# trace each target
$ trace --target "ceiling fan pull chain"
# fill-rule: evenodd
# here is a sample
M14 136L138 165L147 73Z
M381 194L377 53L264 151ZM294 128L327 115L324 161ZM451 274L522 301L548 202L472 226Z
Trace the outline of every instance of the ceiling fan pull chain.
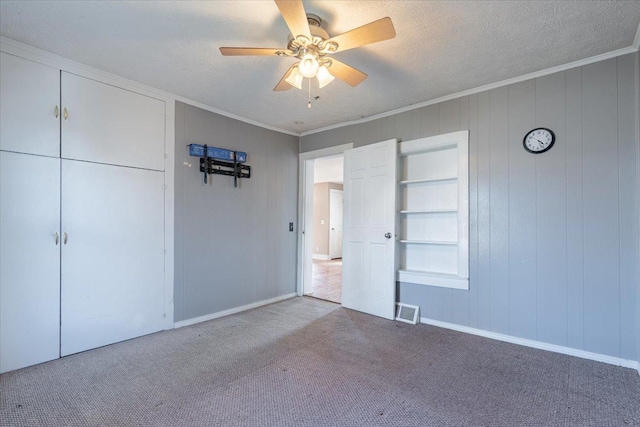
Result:
M311 79L306 79L309 81L308 90L308 108L311 109L311 94L310 96L311 90Z

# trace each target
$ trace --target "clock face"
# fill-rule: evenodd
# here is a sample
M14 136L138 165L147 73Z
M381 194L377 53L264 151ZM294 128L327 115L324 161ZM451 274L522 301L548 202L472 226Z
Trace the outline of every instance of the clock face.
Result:
M523 143L525 150L531 153L537 154L545 152L549 150L553 145L555 141L555 137L554 133L550 130L545 128L538 128L528 132L524 139Z

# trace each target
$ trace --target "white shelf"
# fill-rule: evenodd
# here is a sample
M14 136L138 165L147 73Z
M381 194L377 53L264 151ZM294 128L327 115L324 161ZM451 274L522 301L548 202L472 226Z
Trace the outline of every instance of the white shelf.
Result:
M442 287L465 290L469 290L469 279L458 275L434 272L413 270L406 270L400 269L397 274L397 281L422 285Z
M427 210L402 210L398 212L401 214L425 214L446 213L457 213L457 209L431 209Z
M455 182L457 181L457 177L444 177L442 178L418 179L419 180L408 180L400 181L400 185L405 185L418 184L425 183L446 182Z
M411 244L432 245L447 245L454 246L458 244L457 241L445 241L423 240L400 240L400 243Z
M397 214L405 229L398 241L403 267L397 271L397 280L404 283L464 290L469 290L469 220L468 131L460 131L432 137L427 137L401 143L400 147L405 179L398 182L403 198ZM424 238L410 240L409 236Z

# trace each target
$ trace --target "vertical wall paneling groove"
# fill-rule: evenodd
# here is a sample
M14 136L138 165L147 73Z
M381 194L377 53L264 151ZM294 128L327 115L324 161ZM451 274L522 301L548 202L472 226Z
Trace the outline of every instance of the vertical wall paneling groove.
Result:
M182 286L181 280L184 275L184 221L178 221L178 217L181 213L176 210L174 226L175 241L174 244L174 256L175 260L174 265L174 316L176 317L183 312L184 292L184 286ZM175 135L184 135L184 104L180 103L175 103ZM175 188L182 188L183 177L181 164L176 155L175 164L175 178L174 182ZM180 206L184 204L183 191L175 191L175 205ZM177 285L180 280L181 285L179 291Z
M536 92L536 81L527 81L509 86L509 205L508 209L509 221L509 247L510 251L509 268L510 297L509 302L509 334L530 339L536 339L536 264L537 260L536 241L536 221L537 217L536 206L536 155L526 152L523 148L522 142L525 134L535 128Z
M584 252L583 189L582 106L582 72L580 68L565 71L565 89L566 123L565 136L567 201L566 199L567 219L567 227L566 232L567 248L567 345L573 348L584 349Z
M553 147L553 153L549 152L534 156L536 164L536 251L537 326L536 340L566 346L567 342L567 308L566 228L567 224L566 203L566 178L565 169L566 165L565 98L565 74L561 72L536 79L536 113L536 127L546 127L554 130L557 146Z
M208 315L293 293L295 292L295 266L296 234L288 232L288 223L296 220L298 138L261 128L178 102L176 106L176 188L175 315L176 322ZM199 167L199 159L188 155L189 143L205 144L248 152L248 163L252 168L252 179L240 180L238 189L233 187L233 178L219 175L210 175L205 185Z
M619 357L620 347L619 241L618 196L617 111L617 75L616 58L583 67L582 74L584 182L584 249L585 253L584 274L584 283L585 313L589 314L585 319L584 329L585 335L585 350L600 353L609 352Z
M470 295L468 290L444 289L446 291L450 291L451 297L451 322L464 325L469 325L470 321ZM454 130L468 130L470 126L469 97L464 97L459 99L459 120L455 123L456 129ZM471 203L469 199L469 209L471 209ZM469 165L469 171L473 170L471 169L471 165ZM470 247L468 251L472 251Z
M491 295L491 238L490 233L491 213L490 209L491 203L491 188L489 162L491 152L490 139L490 92L478 93L478 249L479 264L478 271L478 328L485 330L491 330L491 321L490 317L491 309L490 299Z
M508 334L509 325L508 319L509 287L508 267L509 257L508 226L508 210L509 168L508 157L509 153L508 136L508 87L490 90L490 196L491 200L490 207L491 220L490 224L491 254L491 293L490 308L491 331Z
M639 229L640 163L638 91L640 83L639 54L633 53L607 60L379 119L302 137L299 148L304 152L341 144L352 140L358 146L378 142L381 136L415 139L463 129L470 130L469 158L470 196L470 283L468 292L400 282L399 293L402 302L420 305L422 317L630 360L638 360L640 351L640 233ZM556 133L556 144L550 151L537 155L527 153L521 145L525 133L536 127L548 127Z
M469 327L478 328L478 301L479 289L478 276L479 272L478 217L478 107L478 96L475 94L468 97L469 122L469 181L470 185L469 194L469 204L470 208L469 217L469 228L470 244L469 250L470 272L470 282L468 294L469 302Z
M439 127L439 121L440 109L438 104L423 107L419 110L422 112L421 122L421 126L422 132L421 137L435 136L441 133Z
M636 136L636 121L637 112L624 106L635 105L636 85L634 78L638 73L637 64L633 56L626 56L617 59L618 73L618 125L619 183L620 257L620 301L621 357L627 359L634 359L637 355L637 349L632 340L637 334L637 318L640 314L634 301L638 298L637 284L639 280L637 263L638 257L638 202L636 184L638 173L636 161L638 146L638 142L634 140Z

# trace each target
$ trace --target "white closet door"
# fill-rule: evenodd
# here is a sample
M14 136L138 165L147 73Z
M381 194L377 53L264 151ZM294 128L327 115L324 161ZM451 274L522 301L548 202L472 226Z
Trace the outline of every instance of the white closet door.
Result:
M153 171L67 160L62 160L62 220L63 243L62 247L61 352L63 356L162 330L164 313L164 173Z
M67 117L62 119L62 158L158 170L164 170L165 112L165 102L159 100L82 77L62 72L62 104Z
M396 139L345 151L344 174L344 231L343 254L343 306L353 309L389 319L394 319L396 298L396 288L395 273L396 268L395 253L397 157L397 144Z
M59 339L60 247L56 240L56 233L60 234L60 159L0 151L0 373L59 358Z
M0 149L10 151L56 157L60 157L60 113L59 109L60 101L60 70L0 52ZM58 109L56 118L56 106Z

